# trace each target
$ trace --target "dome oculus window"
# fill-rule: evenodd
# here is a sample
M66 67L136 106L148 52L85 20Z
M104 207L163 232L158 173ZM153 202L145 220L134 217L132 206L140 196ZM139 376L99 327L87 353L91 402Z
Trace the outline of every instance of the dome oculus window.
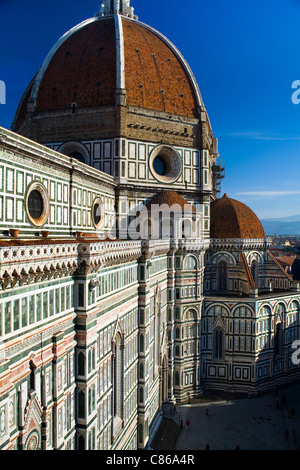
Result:
M159 181L165 183L171 183L177 180L181 173L182 168L181 159L179 155L173 148L165 146L159 146L152 151L149 162L151 171L154 177Z
M26 201L26 209L27 215L31 223L36 226L40 226L44 225L48 218L49 214L49 200L47 191L45 187L40 183L33 183L29 188L27 192Z
M164 158L163 158L159 155L154 159L153 164L153 168L156 173L160 176L166 176L168 173L168 167L167 163Z
M97 198L94 202L92 208L92 217L93 225L94 225L96 229L100 229L102 225L104 220L103 205L101 199Z
M86 164L85 159L81 152L73 151L75 152L71 152L69 156L76 159L81 162Z
M90 160L90 156L88 150L84 145L79 142L67 142L61 145L58 150L61 153L77 160L82 163L89 164Z

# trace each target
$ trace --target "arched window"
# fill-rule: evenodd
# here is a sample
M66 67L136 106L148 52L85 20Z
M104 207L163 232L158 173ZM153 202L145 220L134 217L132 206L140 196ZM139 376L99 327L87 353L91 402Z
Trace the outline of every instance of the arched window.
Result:
M85 418L85 395L83 391L81 389L78 393L78 417L81 418Z
M226 292L228 289L228 269L227 264L225 261L221 261L218 266L217 273L217 279L218 291L222 292Z
M83 435L80 435L78 439L78 450L85 450L85 439Z
M158 292L154 298L154 321L153 325L154 331L154 367L153 372L157 371L159 366L160 366L160 343L161 323L161 319L160 304L159 295Z
M197 261L195 257L193 256L186 256L184 260L184 269L187 270L196 270L197 268Z
M286 309L284 304L283 303L279 303L276 308L275 315L275 321L274 342L274 353L275 355L279 355L283 353L284 337L284 331L285 317Z
M78 355L78 375L83 376L85 375L85 356L83 352L79 352Z
M277 306L276 311L276 317L280 317L280 321L284 321L284 318L286 311L285 305L283 303L279 303Z
M30 360L30 388L31 390L35 390L35 375L36 367L32 360L31 362Z
M277 323L275 327L274 346L274 351L275 355L281 355L283 351L283 330L282 323Z
M224 357L224 332L222 328L218 327L214 330L213 342L214 352L214 359L219 360L223 359Z
M73 151L75 152L71 152L69 156L76 159L81 162L84 163L85 163L85 159L82 153L81 153L77 151Z
M59 147L58 151L63 154L75 159L83 163L89 164L90 158L89 152L87 147L83 144L80 142L73 141L75 142L66 142Z
M144 441L144 433L143 424L139 424L138 431L139 443L143 443Z
M139 339L139 349L142 354L144 351L144 335L142 334L140 334Z
M95 387L96 386L92 385L88 392L88 413L90 414L94 411L95 407Z
M159 214L159 239L167 239L174 238L174 213L172 212L165 211L160 211Z
M175 234L175 217L173 212L171 212L170 217L170 238L174 238Z
M142 363L140 363L140 375L139 373L140 379L144 379L144 364Z
M182 238L191 238L192 234L192 220L188 219L184 219L182 222Z
M123 348L121 334L117 333L113 346L113 386L114 390L113 411L113 415L116 417L122 418L123 414Z
M253 260L251 266L251 270L252 278L256 286L258 286L258 262L255 260Z

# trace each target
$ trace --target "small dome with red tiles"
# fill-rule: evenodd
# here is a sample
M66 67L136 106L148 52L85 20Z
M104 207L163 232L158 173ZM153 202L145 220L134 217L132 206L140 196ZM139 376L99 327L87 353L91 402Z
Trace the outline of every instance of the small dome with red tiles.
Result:
M247 206L241 202L230 198L225 193L222 198L215 200L211 205L211 223L210 234L212 239L261 239L266 238L265 232L260 221L253 211Z
M177 207L184 211L184 210L192 212L196 212L196 209L187 201L181 195L174 191L164 191L154 196L146 205L147 209L151 209L152 206L164 206L167 208Z

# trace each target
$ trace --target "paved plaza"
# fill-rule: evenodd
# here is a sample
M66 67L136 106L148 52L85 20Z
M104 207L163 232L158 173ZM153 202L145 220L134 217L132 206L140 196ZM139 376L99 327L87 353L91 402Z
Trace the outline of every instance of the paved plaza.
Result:
M237 449L244 450L293 450L300 449L300 384L283 388L258 397L226 399L210 397L204 398L185 405L177 406L176 412L169 406L165 407L165 420L157 436L155 444L155 449L176 450L231 450ZM187 429L186 421L191 422Z

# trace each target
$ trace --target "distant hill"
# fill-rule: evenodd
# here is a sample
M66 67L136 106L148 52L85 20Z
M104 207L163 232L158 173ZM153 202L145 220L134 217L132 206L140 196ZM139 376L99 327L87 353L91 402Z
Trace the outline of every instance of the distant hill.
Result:
M275 219L262 219L261 222L263 226L267 236L276 235L288 236L291 235L300 235L300 214L298 215L281 218Z
M300 222L300 214L291 216L286 217L276 218L271 218L263 219L264 222L282 222L286 223L287 222Z

